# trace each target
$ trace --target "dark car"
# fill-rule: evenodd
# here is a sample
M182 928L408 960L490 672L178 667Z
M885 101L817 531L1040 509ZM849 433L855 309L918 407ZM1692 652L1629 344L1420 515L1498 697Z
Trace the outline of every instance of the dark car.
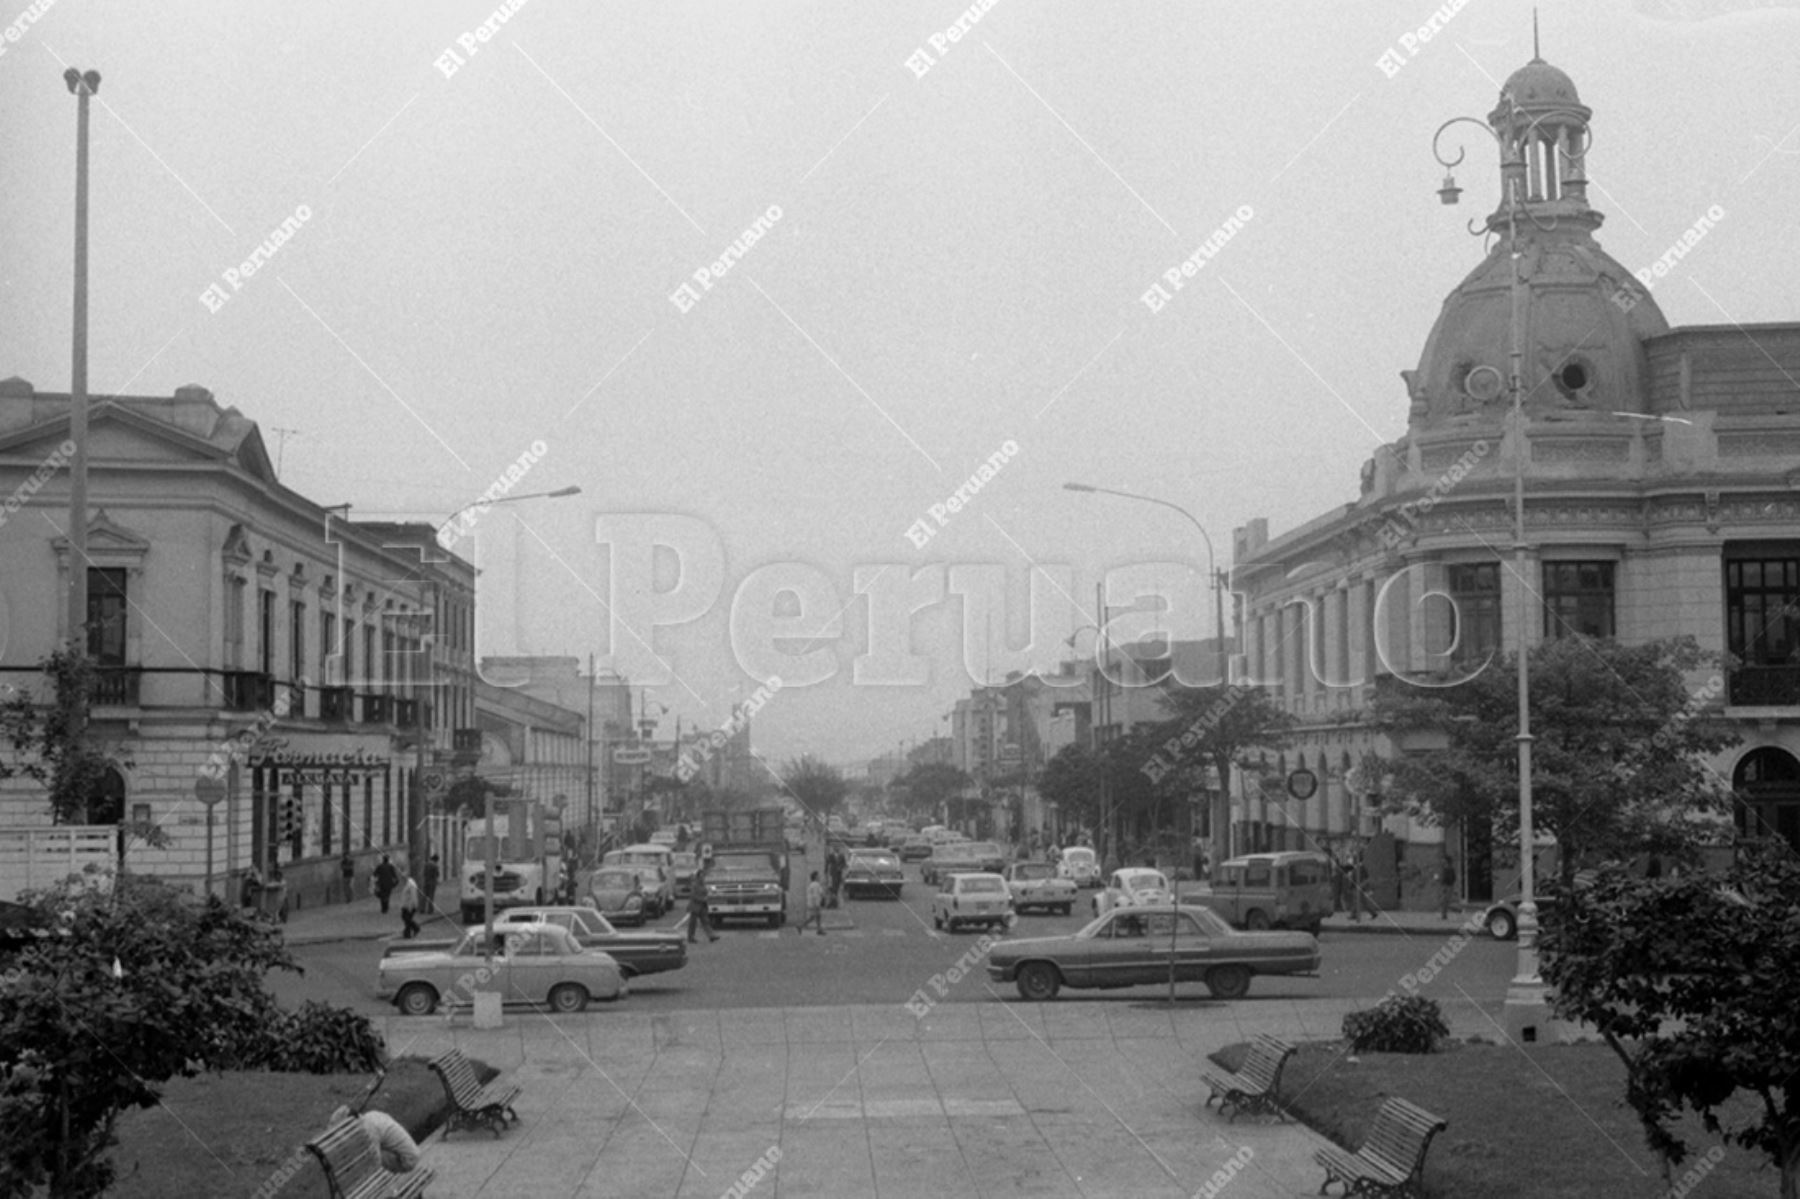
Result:
M1061 988L1116 988L1168 982L1172 952L1177 982L1204 982L1213 996L1223 999L1242 998L1255 974L1316 974L1321 960L1319 944L1309 933L1294 931L1242 932L1233 929L1209 909L1190 905L1175 909L1167 905L1120 908L1107 912L1073 935L1005 941L989 951L988 972L995 983L1014 982L1023 998L1036 1001L1054 998Z
M898 847L898 855L903 862L921 860L932 856L933 844L929 838L919 834L914 834L905 839Z
M869 894L898 899L902 894L904 875L900 860L892 851L874 849L858 849L850 852L844 876L844 890L852 898Z
M620 932L595 908L573 906L510 909L496 916L496 927L510 932L514 925L545 923L554 924L571 931L584 948L602 950L617 961L626 978L681 969L687 964L685 937L681 933L650 931Z

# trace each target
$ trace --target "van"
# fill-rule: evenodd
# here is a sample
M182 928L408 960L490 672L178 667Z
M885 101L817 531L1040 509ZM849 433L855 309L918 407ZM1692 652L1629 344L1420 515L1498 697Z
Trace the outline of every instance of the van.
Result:
M1245 855L1222 863L1209 894L1194 896L1234 926L1254 930L1274 928L1302 929L1317 935L1324 917L1332 912L1333 894L1330 859L1323 853L1294 851Z

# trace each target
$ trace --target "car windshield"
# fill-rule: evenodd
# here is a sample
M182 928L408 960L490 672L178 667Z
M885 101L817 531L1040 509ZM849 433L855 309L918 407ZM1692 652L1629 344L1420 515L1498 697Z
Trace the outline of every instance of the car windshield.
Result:
M1141 890L1157 890L1166 889L1166 882L1160 875L1146 874L1128 876L1123 880L1126 888L1134 891Z
M850 866L854 867L860 865L872 867L897 866L897 861L891 854L856 854L851 857Z
M1094 854L1092 850L1084 848L1070 848L1062 851L1063 859L1070 863L1091 864L1094 860Z
M960 891L965 894L974 893L992 893L1005 891L1004 883L999 878L974 876L961 876L960 881Z
M997 844L989 842L972 842L967 847L968 851L974 855L987 857L1000 856L1001 852Z
M723 874L764 872L771 869L769 861L765 858L753 856L719 856L714 859L709 869L714 876Z
M1014 867L1013 878L1021 880L1029 880L1046 879L1054 877L1054 870L1049 864L1022 864Z
M608 889L631 889L634 885L634 878L632 872L621 870L602 870L595 874L593 881L593 887Z

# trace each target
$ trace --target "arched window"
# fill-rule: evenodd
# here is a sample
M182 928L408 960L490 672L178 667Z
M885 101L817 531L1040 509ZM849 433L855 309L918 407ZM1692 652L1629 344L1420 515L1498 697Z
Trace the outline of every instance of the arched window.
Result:
M108 766L99 786L90 798L87 805L87 823L98 825L119 825L124 821L126 810L126 784L120 770Z
M1735 824L1739 838L1761 838L1778 837L1800 851L1800 761L1787 751L1776 747L1763 747L1749 752L1738 763L1733 774Z

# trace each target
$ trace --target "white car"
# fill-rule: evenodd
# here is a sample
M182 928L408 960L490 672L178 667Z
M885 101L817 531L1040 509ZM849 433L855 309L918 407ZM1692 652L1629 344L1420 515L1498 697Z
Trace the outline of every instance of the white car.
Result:
M970 872L944 876L939 889L933 898L933 923L935 928L953 932L961 925L974 923L999 930L1010 926L1013 920L1013 902L1006 880L996 873Z
M1054 911L1066 915L1071 913L1077 894L1077 887L1072 881L1058 876L1055 867L1048 863L1038 862L1017 862L1008 866L1004 873L1011 892L1015 911L1021 914L1033 908L1048 912Z
M1109 878L1106 888L1093 898L1093 913L1097 917L1115 908L1168 904L1171 900L1170 883L1161 872L1151 868L1138 867L1117 869Z
M1058 875L1073 882L1078 887L1099 887L1103 877L1094 849L1081 846L1076 846L1061 850L1058 862Z

